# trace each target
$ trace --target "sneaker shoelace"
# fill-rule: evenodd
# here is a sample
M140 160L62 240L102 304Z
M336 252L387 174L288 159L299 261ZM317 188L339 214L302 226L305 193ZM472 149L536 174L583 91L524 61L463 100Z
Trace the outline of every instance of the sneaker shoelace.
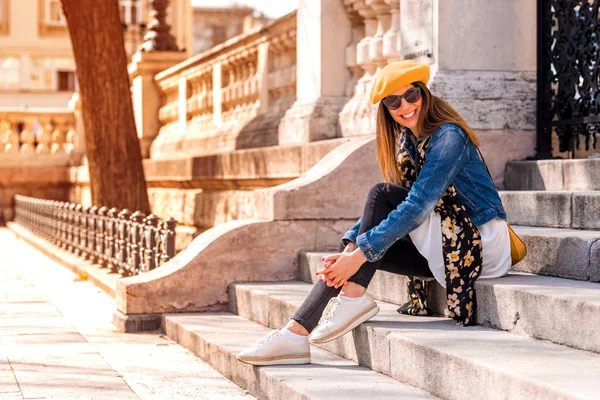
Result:
M321 319L319 323L320 324L325 323L330 321L339 307L339 300L337 297L333 297L335 298L330 299L324 311Z
M259 348L268 342L278 334L278 332L277 330L273 330L265 336L257 341L256 346L256 348Z

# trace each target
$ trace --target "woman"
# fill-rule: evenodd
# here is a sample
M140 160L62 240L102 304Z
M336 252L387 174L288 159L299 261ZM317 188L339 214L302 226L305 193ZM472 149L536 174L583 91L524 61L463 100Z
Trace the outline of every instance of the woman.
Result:
M478 149L479 140L463 119L446 102L432 95L426 86L430 76L429 67L414 61L407 60L390 63L377 75L370 97L372 104L380 102L377 114L376 142L379 164L386 181L375 185L368 195L363 214L356 224L343 236L340 252L324 258L323 268L316 273L321 277L295 315L283 329L271 332L255 346L240 353L237 359L255 365L310 363L309 333L311 343L323 343L338 338L377 314L380 309L365 290L377 269L412 277L434 278L447 289L448 314L462 325L472 325L476 306L474 287L475 279L500 277L508 272L511 265L510 242L505 213L500 198ZM428 315L422 281L411 279L409 286L414 301L400 308L400 312L417 315Z

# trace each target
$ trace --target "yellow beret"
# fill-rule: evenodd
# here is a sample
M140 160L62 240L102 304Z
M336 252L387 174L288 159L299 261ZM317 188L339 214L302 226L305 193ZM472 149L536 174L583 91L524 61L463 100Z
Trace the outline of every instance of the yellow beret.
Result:
M375 104L401 87L408 85L414 82L420 82L427 84L430 77L430 70L429 66L413 60L403 60L390 63L380 70L376 77L370 93L370 101Z

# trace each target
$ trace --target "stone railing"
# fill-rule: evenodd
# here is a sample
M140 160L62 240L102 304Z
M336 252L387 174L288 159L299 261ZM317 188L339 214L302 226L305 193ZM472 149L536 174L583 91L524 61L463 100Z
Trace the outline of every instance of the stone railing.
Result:
M375 119L374 109L368 101L368 95L377 72L389 62L404 59L416 59L425 63L433 63L433 15L432 0L341 0L344 5L349 18L352 23L352 41L346 49L346 64L352 74L347 86L347 95L352 97L341 113L340 120L346 121L341 126L343 136L349 136L375 132Z
M126 276L135 275L155 269L170 260L175 254L175 233L176 221L171 218L162 222L154 215L145 216L143 213L104 207L85 207L79 204L41 199L17 195L14 199L15 215L15 222L34 233L52 242L62 248L122 275Z
M12 165L20 160L26 162L30 165L40 161L44 164L56 165L77 164L82 156L81 139L77 135L74 112L69 109L38 109L0 108L0 164Z
M180 156L193 147L195 154L234 149L239 132L251 121L260 115L285 111L295 99L296 85L296 15L295 11L267 26L236 37L208 51L198 55L157 74L155 80L162 94L163 102L159 112L159 127L158 137L152 147L152 159L173 154L173 150L178 150ZM265 145L260 137L254 135L244 147L258 147ZM169 148L169 143L177 143L174 148ZM252 145L252 140L257 140L256 146ZM193 141L195 146L185 145Z

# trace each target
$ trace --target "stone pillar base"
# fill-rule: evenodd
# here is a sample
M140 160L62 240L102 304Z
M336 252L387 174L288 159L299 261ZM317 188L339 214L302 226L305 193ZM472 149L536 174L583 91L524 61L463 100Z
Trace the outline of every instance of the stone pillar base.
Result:
M280 145L298 143L303 143L334 138L340 136L340 130L338 124L338 119L339 113L347 99L347 97L322 97L314 101L307 102L297 101L286 112L279 126L278 136Z
M127 315L117 310L113 314L113 324L119 332L126 333L132 333L156 331L162 330L162 314L139 314Z

